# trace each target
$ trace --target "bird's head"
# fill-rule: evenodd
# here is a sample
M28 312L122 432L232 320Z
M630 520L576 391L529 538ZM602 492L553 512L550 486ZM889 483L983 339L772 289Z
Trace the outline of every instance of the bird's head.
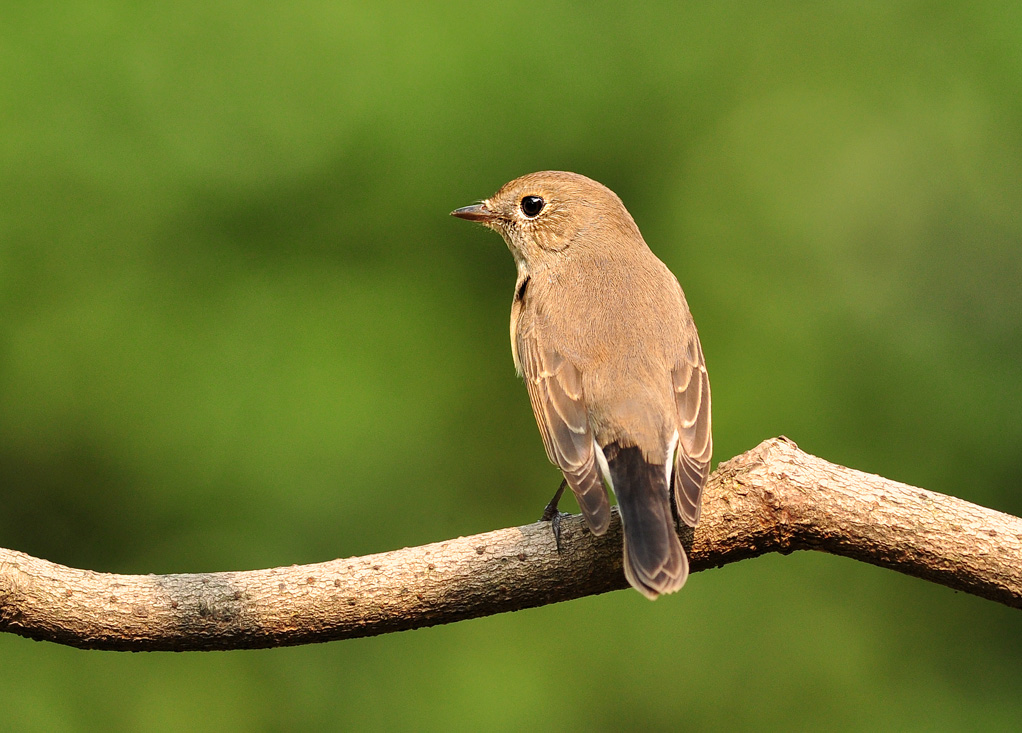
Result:
M508 182L493 196L478 203L451 211L452 216L480 223L501 233L520 267L533 268L538 265L548 264L571 247L597 246L607 236L639 234L636 226L618 196L602 184L579 174L556 171L544 171L526 175Z

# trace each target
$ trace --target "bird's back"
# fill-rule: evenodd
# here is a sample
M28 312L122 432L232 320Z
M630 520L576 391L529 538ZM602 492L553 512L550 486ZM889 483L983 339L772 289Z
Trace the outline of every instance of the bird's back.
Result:
M533 277L535 307L523 317L533 320L541 338L574 364L582 376L587 408L599 443L623 439L628 444L642 446L651 459L659 459L677 425L663 416L676 413L670 369L681 359L688 339L694 338L695 330L681 289L673 275L640 239L641 246L613 252L574 253L566 265Z

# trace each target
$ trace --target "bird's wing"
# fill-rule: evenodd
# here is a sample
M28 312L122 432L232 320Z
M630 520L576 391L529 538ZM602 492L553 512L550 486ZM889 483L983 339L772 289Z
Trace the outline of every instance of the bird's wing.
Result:
M702 350L697 336L693 332L672 375L680 424L678 449L676 455L674 489L676 506L680 516L688 526L696 526L701 509L701 495L709 473L712 450L710 388Z
M590 529L595 535L602 535L609 525L610 515L609 502L599 469L595 462L593 437L588 421L582 387L582 375L576 367L553 348L543 346L537 333L531 329L518 329L515 335L516 353L527 387L533 409L549 459L562 471L578 502Z

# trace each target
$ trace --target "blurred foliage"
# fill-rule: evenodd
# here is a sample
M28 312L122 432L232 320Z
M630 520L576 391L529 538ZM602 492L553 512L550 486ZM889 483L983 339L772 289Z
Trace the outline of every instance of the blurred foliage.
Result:
M0 544L73 566L120 572L206 571L284 565L397 548L534 520L559 479L545 458L506 340L514 267L499 237L446 216L519 174L543 168L579 170L619 192L652 246L680 277L698 322L713 381L717 459L726 459L782 432L824 458L1022 515L1022 6L1015 3L508 4L93 2L5 3L0 35ZM651 604L631 591L447 627L314 647L220 654L146 655L83 652L2 635L0 705L7 730L559 729L1008 730L1022 717L1022 623L1017 611L848 560L806 554L769 557L694 576L683 593Z

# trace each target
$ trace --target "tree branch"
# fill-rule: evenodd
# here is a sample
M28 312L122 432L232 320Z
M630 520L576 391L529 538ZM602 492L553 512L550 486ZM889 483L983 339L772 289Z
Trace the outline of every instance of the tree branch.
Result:
M562 523L562 553L556 551L548 523L536 523L413 548L310 565L241 572L132 576L72 569L14 551L0 549L0 631L85 648L124 650L204 650L275 647L375 635L538 606L627 587L622 573L620 524L616 517L604 538L589 535L576 515ZM719 466L709 481L699 528L682 532L694 572L771 552L819 550L862 560L1013 606L1022 608L1022 519L949 497L829 463L801 451L784 438L771 440Z

